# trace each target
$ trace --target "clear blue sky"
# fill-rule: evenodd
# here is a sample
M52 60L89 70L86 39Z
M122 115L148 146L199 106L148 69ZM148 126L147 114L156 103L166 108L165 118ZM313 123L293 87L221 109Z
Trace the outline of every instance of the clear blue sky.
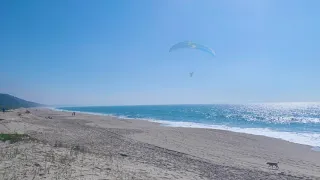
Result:
M25 99L47 104L96 105L198 103L233 103L291 101L320 101L320 1L316 0L303 1L299 0L226 0L222 1L206 0L96 0L92 1L76 0L57 0L53 1L33 0L26 1L10 0L1 0L0 5L0 92L12 94ZM178 41L191 40L211 47L218 54L213 58L202 51L184 50L168 53L169 47ZM193 78L188 77L191 71L195 72Z

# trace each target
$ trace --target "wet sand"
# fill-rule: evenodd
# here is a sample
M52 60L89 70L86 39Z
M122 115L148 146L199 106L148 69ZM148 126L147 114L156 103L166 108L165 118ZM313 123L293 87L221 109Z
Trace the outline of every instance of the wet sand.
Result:
M30 114L26 114L24 108L0 115L0 131L26 133L31 137L33 141L22 141L14 144L0 143L1 152L0 177L16 176L23 179L132 179L238 179L320 179L320 152L312 151L310 146L302 145L267 137L209 129L163 127L159 124L141 120L126 120L108 116L103 116L78 113L74 116L69 112L54 111L49 109L29 109ZM265 162L279 162L279 169L270 169Z

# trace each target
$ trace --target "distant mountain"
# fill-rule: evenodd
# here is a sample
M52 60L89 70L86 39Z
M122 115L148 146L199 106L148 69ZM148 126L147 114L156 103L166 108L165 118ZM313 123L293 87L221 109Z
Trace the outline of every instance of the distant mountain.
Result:
M27 101L13 96L8 94L1 94L0 92L0 108L12 109L21 108L21 107L25 108L34 107L44 106L44 105L33 102Z

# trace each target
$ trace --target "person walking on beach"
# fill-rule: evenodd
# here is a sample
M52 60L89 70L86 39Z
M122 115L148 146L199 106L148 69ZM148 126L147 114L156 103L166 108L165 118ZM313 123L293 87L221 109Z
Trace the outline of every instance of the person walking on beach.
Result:
M5 108L2 108L3 113L5 113Z

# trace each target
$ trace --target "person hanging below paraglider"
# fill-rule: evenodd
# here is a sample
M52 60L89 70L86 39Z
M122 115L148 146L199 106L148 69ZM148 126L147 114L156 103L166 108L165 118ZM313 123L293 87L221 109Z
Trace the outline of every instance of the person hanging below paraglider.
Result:
M194 72L190 72L189 74L191 78L192 77Z

